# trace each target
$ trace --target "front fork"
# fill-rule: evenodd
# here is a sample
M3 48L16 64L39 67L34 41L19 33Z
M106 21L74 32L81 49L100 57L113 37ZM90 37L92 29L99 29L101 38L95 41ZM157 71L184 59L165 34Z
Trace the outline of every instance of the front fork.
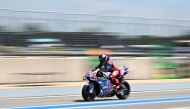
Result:
M89 81L86 85L90 86L89 87L89 92L91 95L94 91L94 84L90 82Z

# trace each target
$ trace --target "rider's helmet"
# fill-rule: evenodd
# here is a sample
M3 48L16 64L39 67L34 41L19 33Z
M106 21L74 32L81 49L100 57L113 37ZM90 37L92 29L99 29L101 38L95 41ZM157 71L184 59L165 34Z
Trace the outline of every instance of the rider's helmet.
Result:
M106 53L102 53L104 54L99 55L99 60L101 64L105 64L106 60L107 62L108 57Z

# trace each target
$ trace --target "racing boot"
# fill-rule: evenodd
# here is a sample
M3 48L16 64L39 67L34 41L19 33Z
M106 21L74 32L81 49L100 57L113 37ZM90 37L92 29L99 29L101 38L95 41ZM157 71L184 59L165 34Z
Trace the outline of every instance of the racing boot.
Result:
M120 83L118 79L116 78L114 78L114 82L116 86L115 87L115 91L117 94L120 90Z
M116 89L116 93L119 94L121 89L120 84L119 84L115 87Z

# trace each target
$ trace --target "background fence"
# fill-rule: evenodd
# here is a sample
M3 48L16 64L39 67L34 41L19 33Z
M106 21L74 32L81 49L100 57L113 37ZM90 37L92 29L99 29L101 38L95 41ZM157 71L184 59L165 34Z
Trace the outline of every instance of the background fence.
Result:
M39 52L46 51L53 51L54 54L60 54L60 52L66 51L66 52L75 50L74 53L78 55L84 53L78 53L87 48L109 49L113 50L117 52L123 52L118 54L126 53L134 55L139 54L144 55L150 47L142 47L140 49L128 48L124 45L137 44L154 44L155 42L160 43L172 43L173 36L182 36L189 33L190 27L190 20L167 19L151 18L134 17L126 16L111 16L107 14L71 14L59 12L53 12L31 11L21 11L6 9L0 9L0 52L11 52L7 50L12 48L14 52L22 51L22 53L26 51L31 53L33 49L34 50L40 54ZM145 36L146 37L139 38L138 41L130 39L131 38L135 39L141 36ZM59 48L55 47L51 47L56 44L58 44ZM105 47L105 45L109 45L113 45L110 47ZM170 39L166 40L165 37L170 37ZM159 38L163 38L164 40L159 40ZM18 46L22 46L22 48L18 48ZM69 52L70 55L74 52ZM134 51L139 53L135 54ZM150 49L156 49L154 47ZM154 38L157 36L158 38Z
M22 31L25 29L40 29L45 31L64 32L68 32L89 31L97 31L117 33L119 35L147 35L168 36L179 35L187 33L190 28L190 20L165 19L155 18L144 18L140 17L122 16L111 16L108 14L70 14L59 12L53 12L31 11L20 11L5 9L0 9L0 15L1 20L0 25L2 26L6 26L9 30L14 31ZM32 25L27 25L27 24L31 24ZM34 25L33 27L31 26Z

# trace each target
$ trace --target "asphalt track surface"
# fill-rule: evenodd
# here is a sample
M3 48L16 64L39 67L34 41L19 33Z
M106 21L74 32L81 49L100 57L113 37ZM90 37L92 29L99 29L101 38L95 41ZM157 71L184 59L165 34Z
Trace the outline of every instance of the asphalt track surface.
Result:
M0 99L5 98L25 97L38 96L55 96L72 95L81 94L82 86L71 86L73 87L65 86L56 86L54 87L46 87L24 88L20 88L2 89L0 91ZM151 84L153 83L145 84L130 84L132 93L133 92L140 91L140 92L144 91L163 90L173 90L186 89L190 89L190 82L184 82L178 83L174 82L172 83L157 83Z
M172 90L152 91L132 92L127 100L119 100L115 97L105 98L96 98L95 101L91 102L84 102L81 96L82 95L76 95L56 96L43 97L25 98L16 98L0 99L0 108L7 108L12 109L14 108L21 109L17 107L21 107L24 109L70 109L74 108L91 109L97 109L95 108L102 109L116 109L114 108L123 109L190 109L190 89L182 89L180 90ZM36 107L31 107L31 106L35 106ZM91 106L92 107L87 107L87 106Z

